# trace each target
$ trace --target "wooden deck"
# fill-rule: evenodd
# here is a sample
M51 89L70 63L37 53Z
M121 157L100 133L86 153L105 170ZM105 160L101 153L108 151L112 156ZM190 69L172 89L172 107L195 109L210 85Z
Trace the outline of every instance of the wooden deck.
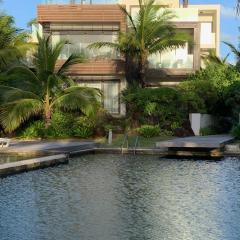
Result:
M167 155L173 156L200 157L219 157L223 156L223 152L222 150L225 146L228 143L234 140L234 138L228 135L213 135L211 136L200 136L181 138L177 138L172 140L160 142L157 142L156 145L157 148L168 148L168 153Z

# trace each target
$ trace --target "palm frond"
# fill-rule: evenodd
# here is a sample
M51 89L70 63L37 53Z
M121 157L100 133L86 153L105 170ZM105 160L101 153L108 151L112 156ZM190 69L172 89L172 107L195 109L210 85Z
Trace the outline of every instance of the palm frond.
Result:
M69 68L72 66L76 64L83 63L85 58L84 58L83 54L72 54L63 64L59 69L57 72L58 75L62 75L67 73L66 72L70 69Z
M41 101L34 99L23 99L19 100L2 105L0 109L0 121L6 132L11 132L17 129L20 125L26 121L32 116L41 114L43 110L43 105Z
M39 99L39 96L38 96L32 92L22 90L17 88L6 86L0 85L0 104L4 104L10 102L12 102L23 99L24 98Z
M75 86L65 89L63 94L55 98L51 105L53 108L53 106L67 110L79 110L85 114L85 115L89 115L93 113L99 106L99 99L101 95L100 91L98 89Z
M234 55L235 55L237 59L240 59L240 50L239 50L232 44L228 42L224 42L226 41L222 42L229 47Z

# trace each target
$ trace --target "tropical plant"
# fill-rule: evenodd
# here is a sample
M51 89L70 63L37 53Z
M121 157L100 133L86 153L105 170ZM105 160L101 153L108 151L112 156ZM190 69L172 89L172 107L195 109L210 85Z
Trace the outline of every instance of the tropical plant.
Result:
M100 42L92 44L88 47L93 48L97 48L108 47L113 48L121 52L126 57L126 67L128 67L130 62L136 64L139 78L139 82L142 87L146 87L146 71L148 67L148 58L152 55L161 52L180 47L185 46L186 42L190 40L188 35L182 32L178 32L171 21L175 17L172 11L155 4L155 0L139 0L139 10L135 17L134 17L127 11L125 7L119 6L128 19L129 26L127 32L119 32L118 41L113 43L111 42Z
M7 65L12 62L21 59L26 54L29 49L33 47L33 44L27 43L28 35L26 32L23 32L15 27L14 24L14 18L10 16L4 15L0 15L0 72L4 70L6 70Z
M227 42L224 42L231 50L234 55L236 59L236 67L240 73L240 47L239 49L232 44Z
M221 57L217 56L216 51L214 49L210 49L207 53L202 56L203 60L205 64L206 65L213 64L217 64L222 65L227 64L227 60L230 54L228 54L223 58L219 58Z
M212 84L216 90L219 96L221 96L226 88L235 82L240 80L240 75L235 66L224 64L208 64L205 69L202 69L193 74L189 76L187 80L192 81L206 81Z
M159 136L160 134L160 127L157 125L145 125L141 126L141 127L137 129L138 134L146 138L150 138L152 137Z
M23 65L17 66L10 69L8 73L9 77L0 87L0 122L6 131L11 132L17 128L24 122L34 115L42 115L45 123L45 128L49 127L52 114L56 109L71 110L77 110L86 115L91 114L98 106L98 101L100 93L98 90L91 88L80 87L75 84L74 81L67 76L70 67L75 64L82 62L84 58L80 55L71 55L63 64L59 65L57 64L59 56L64 46L65 42L61 41L52 46L50 41L50 37L44 38L38 37L38 47L35 54L33 56L33 70Z

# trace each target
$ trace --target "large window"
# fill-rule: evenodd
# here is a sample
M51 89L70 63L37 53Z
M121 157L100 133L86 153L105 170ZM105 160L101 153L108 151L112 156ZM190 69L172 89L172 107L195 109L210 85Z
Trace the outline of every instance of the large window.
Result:
M192 47L191 49L186 42L186 46L182 48L179 48L161 53L153 54L155 55L150 56L149 60L149 64L150 68L157 69L163 68L176 69L184 69L182 68L188 69L192 69L193 67L193 56Z
M115 42L117 38L117 32L101 32L95 31L81 32L79 31L78 33L70 34L56 34L56 33L52 35L52 41L54 45L58 41L62 40L66 41L66 43L63 51L60 57L62 59L66 59L73 53L78 53L83 52L86 57L90 59L97 58L103 58L114 59L118 57L118 55L116 51L111 48L107 47L105 47L98 49L89 49L88 46L93 43L98 42Z
M119 81L97 81L91 82L87 81L83 81L78 84L81 86L91 87L94 88L99 89L102 91L103 95L102 99L101 99L103 106L109 113L114 114L119 114L120 112L120 103L119 98L120 94L119 85L120 84Z

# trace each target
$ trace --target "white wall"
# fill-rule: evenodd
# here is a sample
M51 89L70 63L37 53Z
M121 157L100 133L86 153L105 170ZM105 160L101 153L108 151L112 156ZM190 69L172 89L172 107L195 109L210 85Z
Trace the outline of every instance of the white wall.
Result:
M190 115L189 113L189 117L191 124L192 129L195 135L198 136L200 135L200 130L203 128L209 127L213 126L214 123L212 115L206 114L195 113L191 113Z

